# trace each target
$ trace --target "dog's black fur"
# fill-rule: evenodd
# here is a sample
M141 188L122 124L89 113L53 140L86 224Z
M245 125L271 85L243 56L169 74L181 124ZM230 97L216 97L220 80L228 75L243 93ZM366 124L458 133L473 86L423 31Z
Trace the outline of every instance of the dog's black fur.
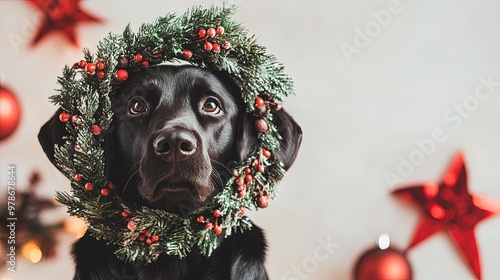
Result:
M223 186L223 182L228 178L232 163L245 159L257 142L253 118L248 115L239 90L226 74L193 66L156 66L134 73L120 88L113 99L114 119L111 132L106 135L106 166L109 180L114 182L123 199L130 203L165 209L172 212L200 206L209 201ZM221 240L221 244L208 259L195 250L182 260L164 255L152 264L139 263L125 264L114 256L115 247L94 239L88 233L75 243L72 250L76 264L75 279L87 280L92 279L212 279L223 280L267 279L264 263L266 243L261 229L254 225L252 229ZM288 169L295 159L302 137L301 129L284 110L274 112L276 124L283 138L280 149L272 152ZM54 164L54 144L62 145L66 125L58 120L59 111L40 129L39 140L50 161Z

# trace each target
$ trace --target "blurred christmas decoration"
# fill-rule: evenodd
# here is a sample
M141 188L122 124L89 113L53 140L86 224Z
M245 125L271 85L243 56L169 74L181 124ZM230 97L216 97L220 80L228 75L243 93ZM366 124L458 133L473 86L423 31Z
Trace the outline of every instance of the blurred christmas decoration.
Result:
M45 211L58 207L54 199L43 198L36 195L40 180L40 173L34 172L30 175L29 185L24 191L16 187L15 200L15 222L15 243L16 255L21 255L29 260L33 263L37 263L43 259L48 259L55 256L55 250L57 243L57 235L62 232L64 224L62 220L51 224L47 224L42 221L40 215ZM0 228L5 229L10 222L7 218L12 218L12 215L8 215L7 206L0 204L0 209L4 209L0 213ZM8 245L8 239L9 235L5 230L0 235L0 243L6 245L10 246L15 244ZM7 255L3 253L0 257L0 267L7 263ZM8 199L1 199L0 202L6 202Z
M394 191L393 194L397 195L402 198L417 204L424 212L414 235L410 243L409 248L411 248L438 231L443 231L447 232L465 258L469 266L477 279L481 279L481 269L474 229L477 223L484 219L500 212L500 202L498 201L477 195L472 195L468 192L466 171L462 153L458 153L455 157L439 184L431 182L405 187Z
M81 22L92 22L101 23L102 20L84 11L80 6L80 0L30 0L31 3L43 13L42 25L41 25L33 38L32 45L36 45L39 41L49 33L58 31L62 33L73 45L77 46L76 31L76 25Z
M18 99L13 92L6 88L0 85L0 141L3 140L13 134L17 127L19 123L21 116L21 110Z
M410 265L407 260L405 253L390 247L390 237L386 234L382 234L379 238L377 247L366 251L358 260L354 269L354 280L412 280L412 271Z

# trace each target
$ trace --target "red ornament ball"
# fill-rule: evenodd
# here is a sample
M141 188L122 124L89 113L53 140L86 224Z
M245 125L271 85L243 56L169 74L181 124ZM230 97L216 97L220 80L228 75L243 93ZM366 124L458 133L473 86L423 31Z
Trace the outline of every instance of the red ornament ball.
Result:
M127 70L121 69L120 69L116 71L116 75L115 75L117 80L120 81L124 81L128 78L128 74Z
M137 55L136 53L135 59L137 62L141 62L143 58L142 54L138 53Z
M208 37L212 38L216 36L216 30L214 28L210 28L206 31L208 32L206 33Z
M255 100L255 106L258 108L262 108L264 106L265 102L262 98L258 97Z
M255 123L256 130L260 133L266 132L268 129L268 123L263 119L257 119L257 121Z
M10 136L16 129L19 124L21 117L21 108L18 100L16 96L9 90L1 86L0 87L0 141Z
M222 233L222 227L218 225L216 225L213 230L216 235L218 235Z
M86 72L91 73L89 74L93 74L95 72L96 68L95 64L93 63L88 63L86 66Z
M98 71L97 74L98 78L103 79L105 77L105 73L102 71Z
M221 49L220 45L216 43L213 43L212 45L212 49L215 53L219 53Z
M107 197L109 194L109 190L106 188L102 188L100 192L102 196Z
M208 42L207 41L204 45L204 49L207 51L208 51L212 50L213 46L212 43Z
M205 38L205 37L207 33L208 32L204 29L200 29L198 32L198 36L201 38Z
M67 122L69 119L69 114L65 112L62 112L61 114L60 112L59 119L62 122Z
M184 50L183 52L183 56L187 59L190 59L191 58L193 54L191 50Z
M92 183L86 183L84 187L86 191L92 191L93 189L94 188Z
M101 129L100 126L97 125L93 125L92 130L92 134L96 136L100 134L101 133Z
M268 205L268 196L266 195L260 195L258 199L257 204L259 208L266 208Z
M223 26L218 26L216 30L216 34L220 35L224 34L225 29L224 28Z
M78 64L78 65L80 68L84 68L86 65L87 64L85 60L80 60Z
M392 280L412 280L412 273L411 268L404 254L390 248L383 250L375 248L368 251L363 254L356 263L354 271L355 279L360 280L377 280L381 279Z

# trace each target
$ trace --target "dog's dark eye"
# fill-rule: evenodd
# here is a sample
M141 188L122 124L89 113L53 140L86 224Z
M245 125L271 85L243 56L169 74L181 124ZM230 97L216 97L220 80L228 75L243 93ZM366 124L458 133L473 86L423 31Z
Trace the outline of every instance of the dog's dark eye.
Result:
M214 114L218 114L220 111L220 107L217 100L216 100L212 98L207 98L209 99L206 99L203 105L202 110L208 113Z
M134 115L138 115L147 111L147 105L145 101L141 99L135 99L130 102L129 109L130 113Z

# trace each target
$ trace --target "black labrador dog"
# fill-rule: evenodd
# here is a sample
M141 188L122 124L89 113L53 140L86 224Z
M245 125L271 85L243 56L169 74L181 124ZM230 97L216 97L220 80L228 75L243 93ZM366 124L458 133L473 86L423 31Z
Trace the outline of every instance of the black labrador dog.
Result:
M109 179L114 182L123 199L131 203L164 209L179 213L182 207L198 207L206 203L223 188L223 182L229 178L232 163L245 159L257 142L254 120L245 111L245 105L238 89L227 74L192 66L170 66L162 65L144 69L131 75L129 79L121 85L113 100L114 119L111 133L106 136L106 166ZM266 243L261 229L254 225L251 230L234 234L224 239L210 257L202 256L196 249L184 259L163 255L152 264L141 263L127 264L116 258L114 254L116 248L92 237L88 233L74 244L72 252L76 263L75 279L142 279L146 280L159 279L230 279L235 280L258 279L268 279L264 266ZM281 148L273 153L288 169L294 161L301 142L302 133L300 127L284 110L274 112L276 125L282 137ZM66 126L57 119L60 111L40 129L39 140L47 156L54 163L54 144L62 144Z

